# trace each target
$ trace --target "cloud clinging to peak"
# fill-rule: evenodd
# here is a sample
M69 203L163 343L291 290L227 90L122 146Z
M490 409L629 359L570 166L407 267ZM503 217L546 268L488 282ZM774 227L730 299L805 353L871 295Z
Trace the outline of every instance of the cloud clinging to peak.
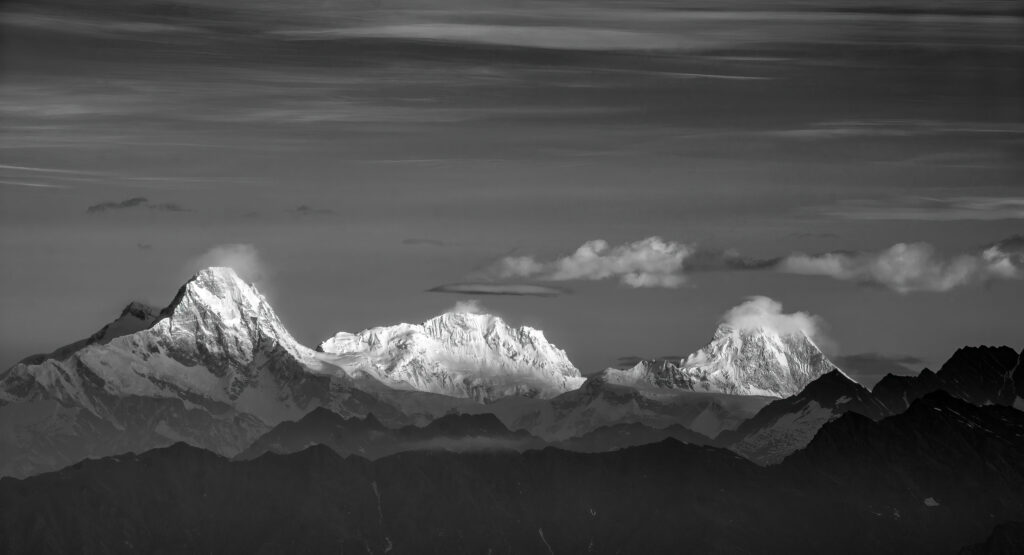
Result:
M475 299L470 299L466 300L461 300L456 302L448 311L449 312L475 314L483 314L486 312L481 303Z
M254 283L265 281L268 275L267 268L254 245L248 244L223 244L211 248L192 262L192 271L197 271L209 267L231 267L240 277L249 282Z
M784 313L780 302L765 296L751 296L743 303L728 310L721 319L722 323L741 330L765 328L783 334L792 334L802 332L812 338L824 338L821 319L816 316L803 312Z

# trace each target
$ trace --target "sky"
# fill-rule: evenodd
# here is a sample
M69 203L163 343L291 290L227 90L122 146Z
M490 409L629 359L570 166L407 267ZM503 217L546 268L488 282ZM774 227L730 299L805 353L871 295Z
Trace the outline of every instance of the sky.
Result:
M296 338L311 346L337 333L402 322L420 322L469 300L517 325L537 326L587 374L629 358L686 355L706 343L729 310L758 295L816 319L839 366L868 385L886 373L936 368L960 345L1024 345L1024 31L1024 21L1010 2L924 4L906 1L881 14L855 2L790 4L785 2L462 2L458 0L270 3L223 0L189 3L41 1L5 3L0 16L0 357L2 366L92 334L134 299L163 307L190 274L206 263L236 263L265 293Z

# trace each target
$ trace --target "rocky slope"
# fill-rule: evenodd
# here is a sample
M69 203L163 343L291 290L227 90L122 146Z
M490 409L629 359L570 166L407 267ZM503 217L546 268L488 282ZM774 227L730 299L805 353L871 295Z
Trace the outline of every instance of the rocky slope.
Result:
M824 424L847 412L852 411L876 420L888 415L888 410L867 390L836 369L810 383L798 395L774 401L763 408L752 418L743 422L737 429L724 432L715 438L715 444L727 447L760 464L774 464L808 444Z

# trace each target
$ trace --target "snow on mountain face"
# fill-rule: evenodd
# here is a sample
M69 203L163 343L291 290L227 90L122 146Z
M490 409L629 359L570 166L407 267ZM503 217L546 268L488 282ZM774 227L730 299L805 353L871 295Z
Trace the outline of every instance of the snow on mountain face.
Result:
M366 330L356 334L340 333L322 343L317 349L330 356L329 360L349 370L362 370L393 387L489 401L513 395L547 398L578 388L584 380L563 351L548 342L541 331L528 327L513 328L496 316L451 311L419 325L402 324Z
M297 343L284 328L264 298L228 268L213 268L201 271L180 289L175 299L149 328L113 339L105 344L90 344L63 360L51 359L37 365L16 365L3 379L3 389L11 395L14 382L23 397L48 398L83 407L102 419L111 415L104 398L132 396L181 399L188 404L223 403L273 424L287 417L297 417L326 397L329 378L309 373L304 362L315 363L315 353Z
M154 325L150 332L166 339L170 346L183 352L195 351L214 374L220 374L232 368L241 370L252 364L259 354L278 349L300 361L312 361L316 358L311 350L299 344L284 327L267 301L254 287L244 282L234 271L227 268L210 268L200 272L180 290L173 302L163 313L165 317Z
M0 439L0 474L34 472L56 468L88 456L100 456L132 450L143 450L182 440L231 456L272 425L285 419L297 418L315 406L328 405L344 413L347 406L360 413L374 407L374 399L349 387L350 377L317 361L315 352L296 343L258 292L227 268L210 268L199 273L180 289L173 302L148 327L123 336L84 339L82 348L14 366L0 376L0 414L7 430ZM105 329L111 336L126 330L124 317ZM129 317L140 325L145 318L145 310Z
M836 369L809 336L801 331L782 333L766 328L738 328L724 324L718 328L713 339L707 346L681 360L642 361L632 368L624 370L608 369L603 372L602 379L613 384L642 386L744 395L757 395L787 397L796 394L817 377Z
M774 401L765 407L752 418L742 423L736 430L725 432L716 438L716 443L732 450L759 464L773 464L808 444L823 425L847 412L855 412L877 421L889 413L884 405L865 388L852 380L837 369L816 379L796 395Z
M298 343L285 328L263 296L228 268L209 268L198 273L180 289L171 304L160 312L131 304L122 317L93 336L47 355L31 357L0 374L0 475L51 470L84 458L151 448L182 440L231 456L273 425L285 420L295 420L316 407L325 407L344 416L360 416L371 412L388 421L400 423L423 422L455 409L478 404L472 399L490 399L513 394L548 396L571 388L582 379L563 353L546 342L541 332L527 328L513 329L493 317L473 315L444 315L421 326L395 326L393 334L381 333L366 339L386 350L369 350L379 361L392 361L402 387L390 388L390 381L374 378L381 373L365 358L317 352ZM393 335L398 342L381 341ZM455 394L450 397L425 392Z

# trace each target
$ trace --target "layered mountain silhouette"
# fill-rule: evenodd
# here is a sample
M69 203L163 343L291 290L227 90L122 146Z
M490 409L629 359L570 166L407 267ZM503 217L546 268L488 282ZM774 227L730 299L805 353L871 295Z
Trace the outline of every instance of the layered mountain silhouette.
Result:
M933 551L956 552L956 547L982 541L996 525L1024 514L1024 496L1021 487L1024 446L1024 412L1008 407L995 405L978 407L939 391L918 399L903 413L875 422L852 411L825 425L805 449L795 452L778 467L779 471L801 477L809 486L827 490L884 518L890 518L908 534L927 537L936 542ZM979 538L973 542L964 541L969 536Z
M976 405L1024 406L1015 393L1024 374L1019 372L1022 356L1009 347L982 347L959 348L936 374L925 368L918 376L887 375L870 392L837 370L825 374L809 384L799 394L772 402L733 430L725 430L715 438L715 445L727 447L761 464L774 464L809 443L823 425L848 412L852 412L876 421L884 417L903 413L916 400L935 392L942 392Z
M936 372L925 369L917 376L906 376L888 375L876 384L872 391L879 400L893 413L902 412L915 400L933 391L944 390L952 395L978 405L992 404L1013 405L1024 389L1024 372L1015 371L1021 367L1021 356L1010 347L962 347Z
M488 314L446 313L419 325L403 324L332 336L315 350L296 342L261 294L229 269L211 268L194 275L162 311L133 302L114 322L82 341L26 359L0 375L0 475L28 478L0 478L0 552L62 553L69 552L632 552L795 553L1010 553L1020 545L1019 523L1024 505L1024 355L1006 347L968 347L957 350L938 372L886 377L870 392L834 366L805 333L720 326L709 346L679 360L643 361L626 370L608 370L587 378L538 330L514 327Z
M600 427L583 435L558 442L549 443L523 430L511 431L494 414L451 414L443 416L423 426L388 427L373 416L345 418L324 408L316 408L297 422L282 422L260 438L235 458L239 460L253 459L267 453L285 454L298 452L315 445L324 445L342 455L356 455L372 460L399 452L423 450L470 451L523 451L552 445L562 449L584 452L601 452L658 442L669 439L696 445L709 445L710 438L679 425L655 428L639 423L623 423Z
M22 480L0 479L1 549L9 552L128 551L249 552L255 551L478 552L623 552L676 553L682 546L702 553L957 553L961 547L985 543L996 526L1024 514L1024 412L1001 406L977 407L941 392L916 400L906 413L877 421L849 412L824 425L813 441L777 466L760 467L725 449L682 444L672 440L605 453L583 454L548 448L523 452L418 450L370 461L356 456L344 458L325 446L314 446L290 455L265 454L252 460L233 462L211 453L180 444L150 452L82 462L66 469Z
M535 435L553 441L560 441L587 433L601 427L622 423L639 423L655 428L677 425L686 427L705 436L715 436L724 429L734 428L775 398L750 395L734 395L652 387L636 387L607 382L605 373L590 377L579 389L561 395L545 403L499 403L490 408L512 427L528 429Z
M345 418L324 408L316 408L297 422L283 422L260 438L236 458L251 459L268 452L277 453L294 453L315 445L324 445L343 455L353 454L372 459L404 451L435 449L455 451L480 450L522 450L544 446L544 442L524 431L511 432L494 414L452 414L443 416L423 426L387 427L371 414L364 418Z
M639 423L622 423L607 426L603 426L581 435L554 444L557 448L573 451L592 453L609 451L661 442L670 439L684 443L696 445L708 445L712 443L711 439L688 428L677 425L672 425L662 428L655 428Z

